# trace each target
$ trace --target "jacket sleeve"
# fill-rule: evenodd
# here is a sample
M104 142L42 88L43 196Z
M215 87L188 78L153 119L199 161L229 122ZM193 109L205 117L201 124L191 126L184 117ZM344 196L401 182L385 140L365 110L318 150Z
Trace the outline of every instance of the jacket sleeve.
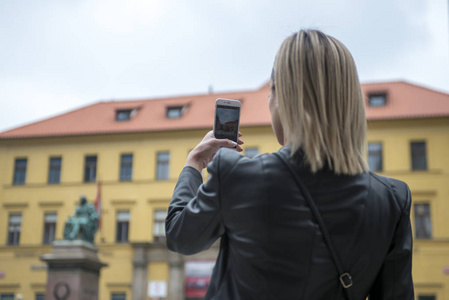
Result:
M414 290L412 276L412 248L413 240L410 221L411 197L409 188L406 185L406 199L405 204L402 210L402 214L395 232L390 249L386 257L379 273L371 289L369 299L372 300L414 300Z
M217 170L219 151L213 161L208 167L210 176L203 186L201 174L196 169L189 167L185 167L182 171L179 177L169 206L168 213L165 224L166 228L166 239L167 247L171 250L186 255L194 254L208 249L224 232L224 228L221 217L219 193L219 178Z

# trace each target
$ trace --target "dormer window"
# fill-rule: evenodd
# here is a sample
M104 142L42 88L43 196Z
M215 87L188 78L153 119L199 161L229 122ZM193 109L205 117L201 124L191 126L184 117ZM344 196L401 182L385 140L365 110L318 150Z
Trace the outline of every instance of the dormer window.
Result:
M368 95L368 105L371 107L378 107L385 106L387 103L387 93L374 93Z
M169 106L168 108L167 106L166 117L170 119L174 119L181 118L181 117L184 113L187 107L188 106Z
M128 121L132 119L137 113L138 109L136 108L134 109L120 109L116 110L116 121L119 122Z

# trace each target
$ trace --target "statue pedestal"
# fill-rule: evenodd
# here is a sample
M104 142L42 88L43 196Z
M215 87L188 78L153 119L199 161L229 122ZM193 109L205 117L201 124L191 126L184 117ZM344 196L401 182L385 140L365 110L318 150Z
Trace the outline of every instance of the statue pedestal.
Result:
M98 300L98 288L100 272L101 268L108 265L99 260L97 255L98 249L93 245L84 241L78 240L72 241L62 240L53 242L53 252L42 256L41 259L47 263L48 267L48 275L45 299L48 300Z

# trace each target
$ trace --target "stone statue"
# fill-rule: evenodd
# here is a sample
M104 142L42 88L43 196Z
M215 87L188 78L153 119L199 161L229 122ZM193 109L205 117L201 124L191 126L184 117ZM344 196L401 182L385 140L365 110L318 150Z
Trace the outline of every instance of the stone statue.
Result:
M77 207L73 215L69 217L65 224L64 233L64 240L83 240L89 242L93 244L95 234L97 230L97 225L98 215L95 210L94 206L90 203L88 203L85 196L81 194L80 199L80 203Z

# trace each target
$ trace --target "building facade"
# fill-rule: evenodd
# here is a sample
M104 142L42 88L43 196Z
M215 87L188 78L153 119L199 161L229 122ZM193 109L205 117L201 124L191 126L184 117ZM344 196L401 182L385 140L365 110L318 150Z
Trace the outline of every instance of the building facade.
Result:
M109 265L101 271L99 299L200 299L207 287L209 274L218 250L215 244L209 251L192 256L184 256L168 251L165 246L164 223L167 209L176 180L184 165L187 155L213 126L214 104L216 97L242 100L241 131L244 135L244 155L253 156L259 153L276 151L280 148L272 132L267 102L269 93L268 85L259 89L252 91L145 100L100 102L59 116L0 133L0 247L0 299L44 299L46 279L46 266L39 258L52 250L51 242L63 238L64 222L73 213L82 193L93 203L97 197L101 202L101 227L95 238L99 259ZM398 178L407 182L411 188L413 203L411 217L415 240L413 268L416 296L418 300L449 299L449 222L445 215L449 206L449 95L404 82L387 82L361 85L365 95L368 123L367 159L372 170L382 175Z

